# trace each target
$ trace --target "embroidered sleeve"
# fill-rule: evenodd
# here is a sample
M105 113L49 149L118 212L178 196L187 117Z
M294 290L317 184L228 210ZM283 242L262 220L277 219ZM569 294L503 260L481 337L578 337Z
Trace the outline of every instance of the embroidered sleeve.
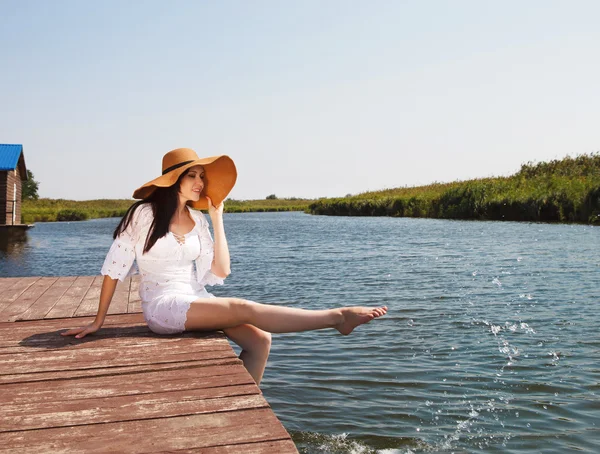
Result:
M113 242L102 267L101 274L110 276L113 279L118 279L122 282L128 276L135 273L135 268L133 264L136 258L135 247L138 241L145 241L145 235L142 235L152 221L152 208L148 205L142 205L137 208L134 213L130 224Z
M211 268L214 256L214 246L213 239L210 233L208 222L202 212L194 210L195 217L199 231L200 246L201 248L199 257L195 260L197 280L201 285L223 285L224 279L219 277L212 273Z

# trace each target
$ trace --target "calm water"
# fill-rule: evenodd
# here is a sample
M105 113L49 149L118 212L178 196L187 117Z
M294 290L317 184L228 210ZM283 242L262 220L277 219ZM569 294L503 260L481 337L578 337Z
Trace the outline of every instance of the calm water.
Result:
M226 229L232 255L232 273L223 287L212 287L212 293L307 308L365 304L386 304L390 314L344 337L328 331L273 336L273 349L261 389L303 453L529 452L600 452L600 229L591 226L449 221L418 219L315 217L299 213L225 214ZM28 241L0 254L0 276L98 274L118 219L106 219L77 223L40 223L28 233Z

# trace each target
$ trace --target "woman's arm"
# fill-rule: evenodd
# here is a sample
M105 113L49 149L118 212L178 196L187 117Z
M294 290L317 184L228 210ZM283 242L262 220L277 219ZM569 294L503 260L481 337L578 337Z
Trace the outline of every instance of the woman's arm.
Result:
M209 204L209 213L212 222L214 233L214 258L211 266L211 270L214 275L221 278L226 278L230 273L230 258L223 222L223 201L217 207L213 206L212 201L207 197Z
M60 333L64 336L69 335L75 335L76 338L81 338L100 329L103 324L115 290L118 280L110 278L108 275L105 275L102 284L98 311L95 320L90 324L84 327L76 328Z

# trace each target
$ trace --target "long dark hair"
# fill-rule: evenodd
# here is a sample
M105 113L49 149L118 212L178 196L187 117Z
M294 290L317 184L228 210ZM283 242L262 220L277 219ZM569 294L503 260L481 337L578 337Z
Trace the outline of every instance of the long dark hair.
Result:
M177 209L178 201L178 195L182 178L189 172L189 168L180 175L176 182L172 186L166 187L158 187L153 191L151 195L133 204L128 210L113 233L114 240L126 229L132 221L135 210L141 205L146 203L150 203L153 213L153 220L146 239L143 253L147 252L153 247L157 240L168 234L171 219Z

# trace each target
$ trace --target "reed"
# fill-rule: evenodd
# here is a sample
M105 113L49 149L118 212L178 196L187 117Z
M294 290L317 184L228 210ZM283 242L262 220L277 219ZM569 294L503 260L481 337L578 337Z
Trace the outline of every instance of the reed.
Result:
M256 212L269 212L292 211L306 211L310 203L315 200L292 198L286 198L284 199L245 200L228 199L225 203L225 211L229 213Z
M369 192L350 197L318 200L309 205L309 212L314 214L356 216L429 217L433 218L551 222L574 222L600 224L600 154L597 153L547 162L523 164L514 176L432 184L419 187L388 189L383 191Z

